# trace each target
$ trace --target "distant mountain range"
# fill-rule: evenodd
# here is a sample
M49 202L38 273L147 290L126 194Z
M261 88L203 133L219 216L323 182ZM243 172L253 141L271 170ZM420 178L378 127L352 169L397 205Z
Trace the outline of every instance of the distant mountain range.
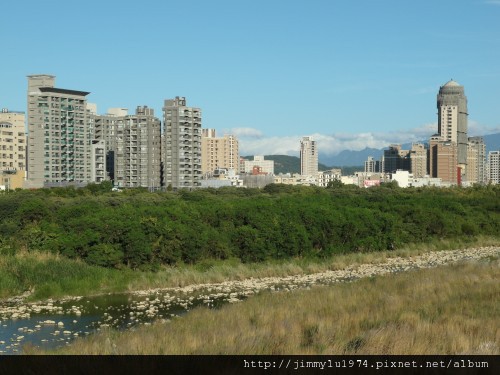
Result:
M264 155L265 160L274 160L274 170L275 174L286 173L300 173L300 158L295 156L281 155ZM320 163L319 166L319 170L325 170L330 169L329 167ZM249 160L253 160L253 156L243 156L243 158Z
M380 160L384 149L364 148L366 149L358 151L345 150L334 156L326 155L322 154L320 149L319 156L320 162L327 165L344 166L364 166L364 163L370 155L376 160ZM500 133L493 134L482 136L484 140L486 148L486 153L496 150L500 150ZM403 149L411 149L411 143L401 145ZM424 143L429 143L426 141L421 141Z
M274 160L274 170L275 174L286 173L300 173L300 158L295 156L283 155L264 155L265 160ZM363 168L364 168L364 162L357 166L346 166L342 167L342 175L349 175ZM319 171L323 171L331 169L335 167L319 163L318 166ZM243 156L242 158L249 160L253 160L253 156Z
M320 171L328 170L334 168L342 168L342 174L347 175L351 174L364 168L364 163L370 155L376 160L380 160L384 149L366 148L360 151L345 150L334 156L327 156L319 154L320 162L318 166ZM283 155L265 155L265 160L274 160L274 166L275 174L286 173L300 173L300 158L295 156ZM500 150L500 133L483 136L486 147L486 153L495 150ZM411 143L402 144L402 149L411 149ZM253 160L253 156L242 156L248 160ZM423 141L423 143L428 143Z

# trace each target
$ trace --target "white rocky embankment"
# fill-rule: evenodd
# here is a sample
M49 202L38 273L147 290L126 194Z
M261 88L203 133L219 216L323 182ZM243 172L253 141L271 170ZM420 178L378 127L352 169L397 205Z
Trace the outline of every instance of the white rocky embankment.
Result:
M476 260L488 257L498 257L500 253L500 247L480 247L478 248L431 252L416 256L387 258L383 263L353 265L341 270L331 270L318 273L280 277L251 278L246 280L217 283L191 285L183 287L154 289L138 291L130 293L144 300L130 302L129 308L132 310L129 314L131 322L139 322L145 319L159 318L166 322L175 315L163 316L161 312L176 304L187 311L198 299L209 306L216 301L237 302L244 298L264 290L279 291L289 291L300 288L306 288L315 284L326 284L354 280L360 278L399 272L404 272L414 269L427 268L469 260ZM79 317L84 310L84 306L78 306L74 305L64 310L52 300L30 304L12 303L12 298L9 304L0 304L0 319L20 319L29 318L32 313L66 314ZM99 323L103 326L113 325L117 320L108 313L104 313L103 321ZM47 321L40 321L38 326L52 324L62 328L65 324ZM79 301L83 297L74 297L63 300Z

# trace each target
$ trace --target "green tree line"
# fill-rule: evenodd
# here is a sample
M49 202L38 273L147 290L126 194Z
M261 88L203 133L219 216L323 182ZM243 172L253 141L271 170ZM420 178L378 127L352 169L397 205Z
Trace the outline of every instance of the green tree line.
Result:
M0 195L0 254L13 254L18 251L49 251L71 258L79 258L91 264L107 267L142 269L154 269L163 264L195 263L209 259L237 258L244 262L253 262L294 257L327 257L338 253L375 251L395 249L405 244L457 237L473 237L478 235L499 236L500 220L500 188L495 186L439 189L435 188L401 189L391 186L366 189L344 186L333 186L328 188L269 185L262 190L229 188L157 193L152 193L139 189L111 192L97 184L81 189L63 188L7 192Z

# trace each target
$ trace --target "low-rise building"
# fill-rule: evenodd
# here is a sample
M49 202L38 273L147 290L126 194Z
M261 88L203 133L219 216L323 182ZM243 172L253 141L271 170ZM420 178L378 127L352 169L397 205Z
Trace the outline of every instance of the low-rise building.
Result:
M19 170L2 170L0 173L0 190L6 191L18 189L22 189L24 185L25 177L25 171Z
M255 167L258 167L262 173L267 174L274 175L274 160L265 160L265 157L261 155L257 155L251 160L241 159L240 162L241 173L246 173L251 175Z
M340 181L341 179L341 170L339 169L330 169L332 170L323 171L319 171L317 175L317 185L321 187L327 187L330 182L336 181Z
M213 188L217 188L226 186L243 187L243 181L240 176L236 174L234 169L217 169L208 174L210 176L201 180L201 187L206 188L210 187Z

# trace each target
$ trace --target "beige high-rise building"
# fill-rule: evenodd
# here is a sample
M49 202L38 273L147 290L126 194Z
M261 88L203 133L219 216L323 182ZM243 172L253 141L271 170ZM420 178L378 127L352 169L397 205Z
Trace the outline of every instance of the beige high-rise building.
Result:
M5 108L0 111L0 190L11 190L23 187L26 173L26 157L27 147L26 149L27 140L25 128L25 112L10 111Z
M95 116L94 121L96 139L105 141L107 152L107 171L115 186L120 187L147 187L151 189L159 189L161 185L161 121L154 116L154 110L145 106L138 106L134 115L128 115L125 108L111 108L106 115Z
M495 184L500 184L500 150L496 151L490 151L488 155L488 183Z
M7 109L3 109L0 113L0 170L21 171L26 171L26 145L25 116L25 112L14 112Z
M428 173L427 172L427 150L424 144L420 143L413 143L410 151L409 151L411 167L411 172L414 178L421 178L425 177Z
M203 175L210 174L216 169L231 169L235 171L239 171L239 146L237 138L235 136L226 134L222 137L216 137L215 129L202 129L202 141L201 145L202 155L202 171Z
M190 107L187 106L185 97L177 97L173 99L164 100L163 114L164 126L162 150L163 172L164 185L168 188L177 189L185 188L189 189L196 188L201 186L202 169L201 152L202 121L200 108Z
M449 141L444 141L438 134L430 138L429 154L430 176L436 178L440 178L444 184L457 184L458 179L457 168L458 170L457 157L457 143Z
M312 176L316 177L318 173L318 152L316 144L312 137L303 137L300 143L300 155L301 171L301 175L306 176Z
M92 126L87 109L87 96L90 92L55 88L55 76L49 75L29 75L28 80L28 112L27 116L28 128L28 155L27 168L28 172L27 181L29 187L58 186L65 186L69 184L84 185L92 181L91 174L92 165L91 156Z
M443 141L456 143L457 147L457 164L460 169L460 180L465 178L466 165L467 161L467 98L464 93L464 87L452 80L440 87L437 97L438 121L438 133L441 137Z
M483 137L469 137L468 140L467 156L466 179L467 183L473 183L482 184L486 183L487 176L486 175L486 148Z

